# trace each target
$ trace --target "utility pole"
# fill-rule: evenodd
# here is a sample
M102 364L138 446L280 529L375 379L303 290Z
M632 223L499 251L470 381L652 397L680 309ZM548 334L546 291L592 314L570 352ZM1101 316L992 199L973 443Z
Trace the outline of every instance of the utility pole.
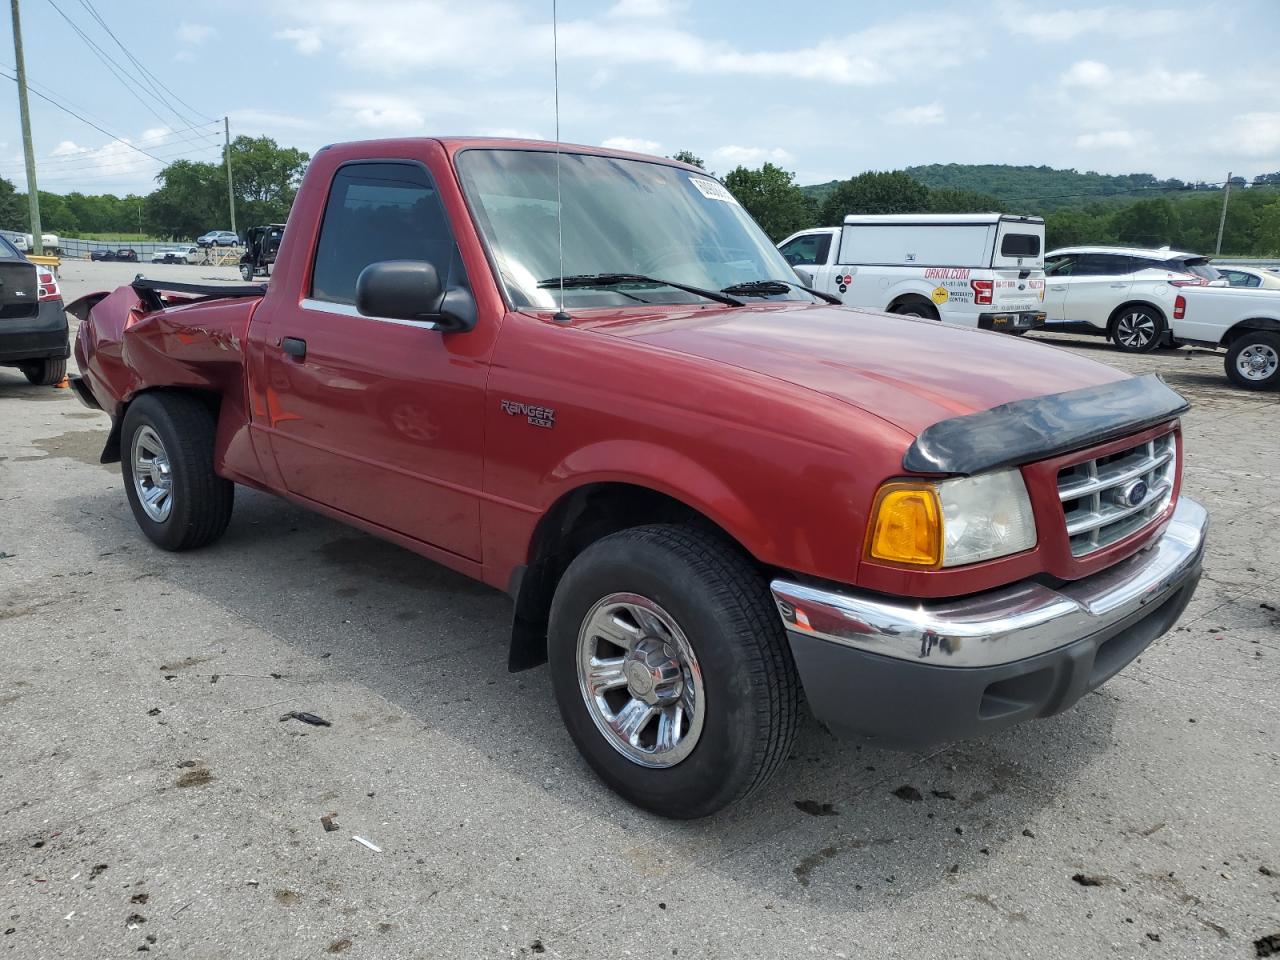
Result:
M1221 251L1227 211L1228 202L1231 186L1232 173L1229 171L1224 188L1224 194L1216 245L1215 250L1215 255L1220 255Z
M231 232L236 233L235 211L229 133L229 118L224 116L225 156L225 161L227 174L228 192L230 215L230 224Z
M32 237L32 252L37 255L43 254L42 231L33 144L32 139L25 67L21 34L19 0L11 0L12 21L18 93L30 212L30 222Z

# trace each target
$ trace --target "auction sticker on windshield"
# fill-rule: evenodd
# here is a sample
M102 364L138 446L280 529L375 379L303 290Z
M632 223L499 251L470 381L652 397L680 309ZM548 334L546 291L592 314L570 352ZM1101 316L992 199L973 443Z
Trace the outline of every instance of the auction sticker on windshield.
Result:
M737 204L737 200L722 184L713 180L690 176L689 180L702 195L707 198Z

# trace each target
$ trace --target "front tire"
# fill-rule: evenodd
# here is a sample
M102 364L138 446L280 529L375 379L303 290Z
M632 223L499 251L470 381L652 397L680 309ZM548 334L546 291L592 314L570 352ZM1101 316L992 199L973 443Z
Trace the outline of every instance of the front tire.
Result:
M252 281L254 277L254 271L252 266L248 264L240 264L240 272L243 279L247 282Z
M59 384L66 376L66 370L67 362L65 358L46 358L44 359L23 364L20 369L30 383L40 386L51 386Z
M593 543L571 563L557 588L551 609L548 644L552 683L564 723L585 760L610 788L637 806L663 816L685 819L707 816L751 794L770 778L791 750L800 711L800 687L784 631L763 577L747 558L719 537L686 527L655 525L624 530Z
M157 545L166 550L181 551L205 546L219 539L230 521L234 499L234 484L216 475L213 464L216 423L208 408L196 398L178 393L145 394L128 407L122 428L122 468L127 498L140 529Z
M1113 319L1110 328L1111 339L1119 350L1129 353L1147 353L1156 349L1166 339L1167 325L1160 314L1148 307L1133 305L1121 309Z
M1280 334L1262 331L1246 331L1235 338L1228 347L1224 364L1227 377L1233 384L1244 389L1256 391L1280 388Z

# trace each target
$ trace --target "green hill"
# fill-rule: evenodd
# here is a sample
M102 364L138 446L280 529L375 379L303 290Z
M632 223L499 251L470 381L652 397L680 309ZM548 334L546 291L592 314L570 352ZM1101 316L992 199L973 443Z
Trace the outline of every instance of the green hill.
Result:
M907 174L931 189L949 188L972 191L996 197L1006 209L1022 213L1040 213L1102 201L1120 204L1144 197L1202 195L1205 190L1216 192L1217 188L1188 184L1176 179L1161 179L1146 173L1111 175L1042 166L1017 166L994 164L932 164L904 168ZM803 192L821 202L834 187L837 181L802 187Z

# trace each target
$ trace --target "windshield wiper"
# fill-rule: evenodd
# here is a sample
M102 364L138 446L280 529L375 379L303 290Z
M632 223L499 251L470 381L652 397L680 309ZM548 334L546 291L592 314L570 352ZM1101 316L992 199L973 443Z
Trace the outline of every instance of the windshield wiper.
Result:
M797 283L778 279L767 279L741 282L722 289L722 293L746 295L757 295L761 296L788 292L792 288L801 290L832 304L843 305L842 301L837 297Z
M661 285L666 286L706 298L729 306L738 307L746 306L743 301L724 292L715 291L671 281L638 274L624 273L598 273L549 278L538 283L538 287L545 289L562 287L567 288L605 287L629 283Z

